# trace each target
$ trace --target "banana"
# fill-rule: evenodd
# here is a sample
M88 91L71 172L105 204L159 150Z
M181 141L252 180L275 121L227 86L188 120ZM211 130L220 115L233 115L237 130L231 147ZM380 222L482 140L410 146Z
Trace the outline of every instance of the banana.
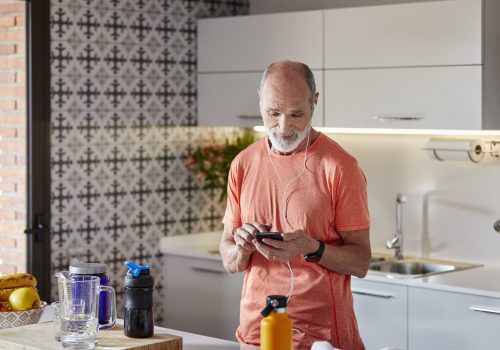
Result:
M37 283L36 279L33 275L26 273L19 273L17 274L13 274L0 277L0 289L11 289L21 287L36 287Z

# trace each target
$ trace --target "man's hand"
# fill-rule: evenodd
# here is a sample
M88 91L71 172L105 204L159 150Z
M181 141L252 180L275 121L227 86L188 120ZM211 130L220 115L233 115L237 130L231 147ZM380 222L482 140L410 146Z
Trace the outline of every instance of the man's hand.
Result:
M219 249L223 260L223 263L227 271L232 272L239 272L244 270L248 267L249 260L252 254L256 249L254 242L256 233L268 231L272 226L256 222L246 223L240 227L232 227L228 225L224 225L224 230Z
M254 252L256 248L253 242L255 238L256 233L260 232L264 232L268 230L267 226L258 222L254 222L250 223L246 223L241 227L233 229L233 238L235 242L237 247L243 248L245 254L250 254Z
M295 230L297 231L282 234L283 241L280 241L266 238L259 242L255 239L253 240L253 244L257 250L267 259L271 261L288 261L299 255L311 253L315 251L319 248L319 244L316 239L313 238L306 235L304 231L300 230Z

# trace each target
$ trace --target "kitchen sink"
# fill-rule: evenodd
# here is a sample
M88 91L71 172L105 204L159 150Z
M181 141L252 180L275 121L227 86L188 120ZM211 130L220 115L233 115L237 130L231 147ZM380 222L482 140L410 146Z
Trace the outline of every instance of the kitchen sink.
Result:
M423 277L436 274L461 270L481 266L481 265L458 263L445 262L427 261L420 259L390 260L383 258L374 261L372 257L372 261L370 265L369 270L373 272L384 274L388 277L405 278L414 278Z

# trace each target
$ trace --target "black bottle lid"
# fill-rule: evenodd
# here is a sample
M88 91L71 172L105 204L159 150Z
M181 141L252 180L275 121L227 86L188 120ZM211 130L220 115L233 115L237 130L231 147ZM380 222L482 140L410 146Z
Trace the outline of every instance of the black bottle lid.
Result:
M287 307L287 300L286 296L280 295L271 295L266 297L266 307L261 311L261 315L265 317L269 315L274 310Z

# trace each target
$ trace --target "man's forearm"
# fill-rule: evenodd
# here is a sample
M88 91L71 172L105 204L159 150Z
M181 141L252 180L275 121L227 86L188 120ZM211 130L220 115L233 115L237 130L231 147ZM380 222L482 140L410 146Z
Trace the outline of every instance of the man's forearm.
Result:
M239 272L243 271L247 269L251 254L245 254L242 248L237 246L233 241L226 240L221 243L220 248L220 252L222 257L224 266L228 272L232 273Z
M325 250L319 264L330 270L345 274L353 275L361 278L365 276L368 270L371 254L370 250L355 244L346 244L341 246L326 245Z

